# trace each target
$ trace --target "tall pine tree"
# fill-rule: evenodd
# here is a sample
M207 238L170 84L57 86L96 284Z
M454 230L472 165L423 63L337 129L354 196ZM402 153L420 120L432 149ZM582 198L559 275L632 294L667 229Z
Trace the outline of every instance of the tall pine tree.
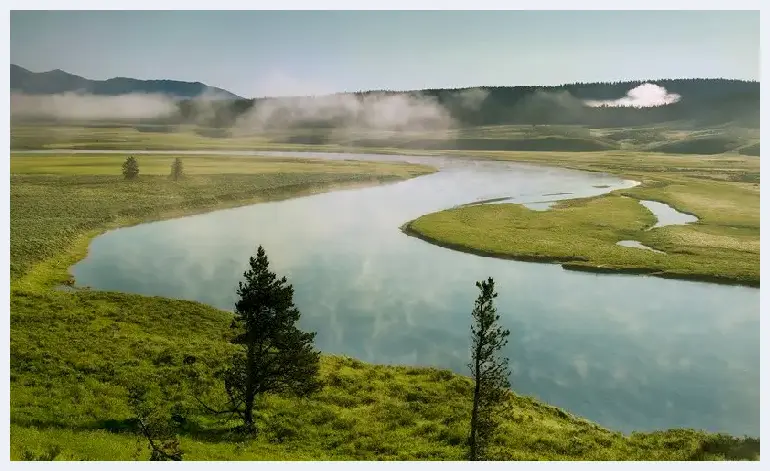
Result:
M235 305L235 318L231 326L234 334L232 341L239 348L224 376L225 387L229 400L229 410L239 415L243 420L244 429L252 434L256 432L253 415L256 398L265 393L286 393L304 397L321 387L318 378L320 353L314 349L313 342L316 334L300 331L296 326L301 314L293 302L293 288L284 277L279 279L269 268L268 259L263 248L259 246L256 257L250 257L250 269L244 273L245 281L239 282L238 293L240 298Z
M507 398L510 389L508 359L499 355L499 351L507 344L507 338L510 333L499 325L499 316L494 305L494 300L497 296L494 287L494 280L490 277L487 281L476 282L480 292L472 312L473 322L471 327L472 341L471 363L469 365L475 383L469 443L470 460L488 460L488 447L489 441L498 425L498 415Z

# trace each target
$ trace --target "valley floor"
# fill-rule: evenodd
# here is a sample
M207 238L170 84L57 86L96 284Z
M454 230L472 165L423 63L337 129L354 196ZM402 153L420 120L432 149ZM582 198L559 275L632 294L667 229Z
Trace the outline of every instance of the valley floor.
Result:
M180 438L185 460L374 460L463 460L472 396L470 379L440 369L371 365L349 358L323 356L322 375L326 385L318 395L302 401L271 395L260 405L257 417L261 433L256 440L244 441L232 433L233 422L216 420L197 407L185 378L195 375L208 381L229 349L223 339L231 314L194 302L119 293L55 289L69 278L67 268L86 253L90 239L104 230L139 222L300 195L342 187L403 179L430 172L429 168L401 164L345 163L324 164L279 160L228 160L227 173L217 173L206 157L184 157L188 177L179 183L166 179L169 157L140 156L141 178L129 183L116 174L123 157L11 157L11 312L10 317L11 459L145 460L149 455L145 442L138 437L127 402L126 388L136 384L153 384L176 392L169 396L185 419ZM502 428L494 440L494 452L499 459L555 460L641 460L758 459L759 440L683 430L621 435L527 397L513 396ZM216 402L223 393L213 387L206 399ZM193 368L182 360L190 355L199 359Z

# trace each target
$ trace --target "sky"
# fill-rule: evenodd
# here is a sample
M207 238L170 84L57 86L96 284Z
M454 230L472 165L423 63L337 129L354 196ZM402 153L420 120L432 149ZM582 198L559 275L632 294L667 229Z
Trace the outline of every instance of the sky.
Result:
M198 81L247 97L314 94L377 89L397 90L502 85L554 85L562 83L673 78L730 78L759 80L759 12L743 11L208 11L11 11L10 62L36 72L58 69L99 81L118 76L138 78Z

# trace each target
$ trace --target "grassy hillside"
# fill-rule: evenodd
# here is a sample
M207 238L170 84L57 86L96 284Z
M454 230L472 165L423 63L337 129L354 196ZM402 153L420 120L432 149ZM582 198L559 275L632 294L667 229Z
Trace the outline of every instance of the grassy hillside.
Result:
M126 388L138 384L156 386L183 420L180 438L186 460L463 459L471 404L471 381L448 371L400 366L368 365L354 359L324 356L322 365L323 391L304 401L270 395L260 406L257 416L261 432L257 440L244 440L232 432L233 422L217 420L201 411L187 377L206 383L230 346L223 338L231 314L194 302L116 293L56 289L56 285L67 278L67 267L85 253L90 238L104 229L151 219L327 190L338 185L362 184L423 174L430 169L398 164L318 164L305 162L221 160L222 166L211 167L209 158L183 158L190 177L176 184L163 177L168 157L139 156L140 166L148 173L137 182L125 182L113 174L120 157L43 157L11 156L11 314L10 319L11 459L57 459L144 460L150 453L139 438L127 402ZM503 427L494 439L494 451L499 459L685 460L690 459L758 459L760 441L682 430L623 436L529 398L511 396ZM204 388L202 397L214 405L223 398L221 390ZM226 168L227 174L204 173ZM196 357L193 365L183 359Z
M407 232L436 244L464 251L506 258L562 263L565 268L651 274L665 277L703 280L759 286L759 160L750 158L720 158L672 156L645 154L593 154L577 158L563 155L499 153L487 156L491 158L557 164L596 171L609 171L643 183L639 186L600 197L562 202L545 212L534 211L515 204L484 205L456 208L420 217L406 226ZM698 222L685 225L654 228L655 216L638 203L639 199L663 202L682 212L698 216ZM663 253L615 245L622 240L635 240Z

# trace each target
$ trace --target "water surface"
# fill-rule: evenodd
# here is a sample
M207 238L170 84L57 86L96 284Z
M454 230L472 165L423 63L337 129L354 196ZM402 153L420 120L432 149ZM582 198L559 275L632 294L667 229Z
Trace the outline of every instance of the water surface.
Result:
M652 228L662 227L670 225L682 225L697 221L699 219L696 216L680 212L667 204L654 201L644 200L639 201L643 205L655 215L658 221Z
M738 434L759 435L759 289L636 276L604 275L565 271L559 265L516 262L466 254L434 246L399 232L400 225L421 215L462 204L505 197L520 203L542 201L545 194L564 193L566 198L590 196L633 185L612 176L498 162L466 162L450 159L342 154L322 157L436 162L442 171L407 181L371 188L339 191L279 202L261 204L110 231L92 241L88 257L71 268L79 286L196 300L224 309L233 309L236 287L258 243L265 247L273 270L288 277L295 288L295 301L302 312L301 328L317 331L317 347L326 352L351 355L367 362L439 366L467 374L470 315L477 292L475 281L494 276L499 293L498 308L502 322L512 333L505 354L511 358L513 390L535 397L620 431L689 427ZM280 153L308 157L321 154Z

